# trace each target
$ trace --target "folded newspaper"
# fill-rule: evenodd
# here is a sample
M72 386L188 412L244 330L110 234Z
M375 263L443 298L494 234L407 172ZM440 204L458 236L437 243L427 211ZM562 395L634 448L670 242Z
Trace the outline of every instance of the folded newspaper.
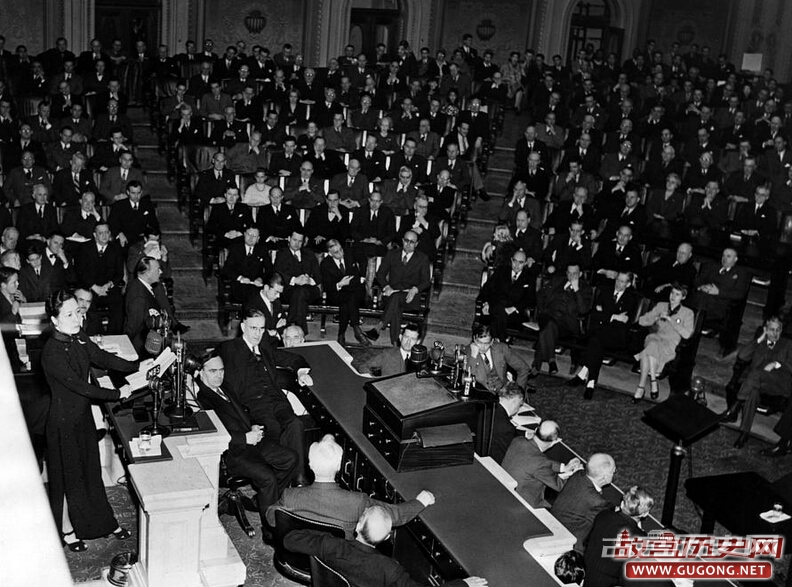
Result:
M145 362L141 363L140 370L126 377L127 384L132 392L146 387L151 378L160 376L176 361L176 356L170 348L166 347L154 361L153 363Z

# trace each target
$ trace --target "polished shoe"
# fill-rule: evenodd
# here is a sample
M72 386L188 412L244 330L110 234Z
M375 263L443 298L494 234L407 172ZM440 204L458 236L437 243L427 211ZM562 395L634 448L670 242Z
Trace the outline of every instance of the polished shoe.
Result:
M191 330L191 327L182 323L176 323L172 328L173 333L183 335L187 333Z
M769 456L775 458L787 455L792 453L792 446L789 441L785 441L781 440L776 445L771 448L762 450L761 454L765 456Z
M557 374L559 370L557 365L555 361L552 361L548 363L548 374L551 375Z
M380 334L378 329L377 328L373 328L365 332L365 336L371 341L377 341L379 338Z
M568 380L565 384L566 386L571 387L577 387L585 384L586 382L585 380L577 376L575 376Z
M641 386L638 386L634 395L631 399L632 403L636 404L640 402L644 397L645 392L645 388Z
M587 386L584 391L583 398L586 400L591 400L593 399L594 389L596 389L592 386Z
M730 423L736 422L739 418L742 406L742 402L737 401L728 408L721 416L721 422L727 423L732 422Z
M353 329L355 339L364 347L371 347L371 342L366 335L360 328L359 326L355 326Z
M63 545L68 547L70 551L75 552L82 552L87 551L88 547L85 542L77 538L74 531L65 534L61 534L61 540ZM67 541L67 537L71 537L71 539Z
M125 528L119 527L110 535L117 540L125 540L131 537L131 533Z
M657 400L659 396L659 389L657 380L654 380L650 381L650 398L653 400Z
M742 432L735 442L733 446L735 448L739 449L743 448L749 438L749 434L745 432Z

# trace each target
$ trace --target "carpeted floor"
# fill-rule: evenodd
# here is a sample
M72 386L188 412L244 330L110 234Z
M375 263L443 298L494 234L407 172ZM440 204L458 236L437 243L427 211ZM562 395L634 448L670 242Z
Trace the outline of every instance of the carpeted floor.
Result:
M583 401L581 388L573 389L563 385L564 378L542 375L532 382L538 391L529 395L529 401L543 418L556 420L560 425L564 441L585 458L595 452L607 452L615 458L618 467L614 483L623 488L638 484L650 488L655 498L654 514L659 518L662 507L671 443L640 420L644 411L653 405L647 402L633 405L624 393L602 389L597 391L593 401ZM721 427L695 445L683 467L674 521L676 527L688 532L698 532L700 525L700 514L684 494L684 482L689 476L689 465L694 476L743 471L755 471L772 481L792 471L792 456L774 460L760 455L759 450L769 445L752 438L742 450L732 449L737 432ZM229 516L223 516L223 523L248 569L248 577L245 585L249 587L281 587L295 584L280 576L271 565L272 549L262 544L259 538L249 539ZM125 550L136 550L136 536L125 542L108 539L91 541L87 553L66 553L75 582L98 578L102 567L108 566L114 555ZM114 487L107 491L121 524L134 530L137 515L126 488ZM378 350L349 347L357 364ZM786 573L787 563L775 566L777 573ZM777 575L776 584L783 585L783 576ZM257 526L257 515L251 514L251 519Z

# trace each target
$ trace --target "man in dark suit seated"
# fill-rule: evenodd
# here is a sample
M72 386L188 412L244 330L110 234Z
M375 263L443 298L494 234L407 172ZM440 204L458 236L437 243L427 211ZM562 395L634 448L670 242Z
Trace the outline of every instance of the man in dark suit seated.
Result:
M286 314L283 310L280 298L284 290L283 279L280 273L270 269L260 279L262 286L259 292L246 300L243 306L243 313L251 309L256 309L262 312L265 318L265 327L266 331L263 336L276 350L282 340L286 347L290 347L288 343ZM304 334L298 326L292 324L292 328L298 329L304 343Z
M16 226L19 232L19 238L22 242L35 240L44 241L50 234L58 229L57 213L54 207L48 203L49 195L47 186L38 184L33 187L33 202L20 207L17 215Z
M494 340L489 326L482 324L474 324L472 340L466 349L467 362L478 382L488 390L494 393L499 393L509 383L509 372L512 372L515 378L515 382L520 389L525 389L528 380L529 368L527 363L519 354L504 343Z
M365 174L360 173L361 165L357 159L352 158L349 161L346 172L336 174L331 180L329 184L329 190L338 192L341 200L341 204L345 209L350 210L354 209L364 204L369 194L369 182Z
M359 264L352 255L346 255L340 242L335 239L331 239L326 242L329 255L324 258L320 266L323 290L326 294L328 304L339 307L339 320L338 341L342 346L346 345L345 335L348 325L352 325L355 339L364 346L371 346L370 342L361 329L359 324L360 320L359 309L365 298L365 291L366 265Z
M45 302L53 291L51 278L53 270L49 263L46 264L42 263L43 252L45 247L42 243L35 242L27 249L26 259L26 263L19 272L19 288L28 303Z
M272 153L268 170L270 175L278 177L287 177L299 175L302 158L301 154L297 153L297 139L293 136L287 136L283 142L283 152L277 151Z
M205 206L212 204L224 202L224 196L225 190L228 185L235 185L235 176L230 170L226 168L227 156L221 152L217 152L212 159L212 168L202 171L199 175L194 191L194 197L200 200L201 204Z
M597 224L597 218L594 209L587 203L588 195L587 189L581 186L575 189L572 203L568 202L562 204L558 204L545 222L544 228L552 233L564 231L575 221L581 222L587 235L596 232Z
M440 138L436 133L431 131L429 118L420 118L418 130L409 134L408 138L414 140L416 144L415 151L417 155L429 160L434 160L438 156L440 148Z
M627 225L618 227L615 241L609 240L600 243L596 254L592 260L592 265L595 272L594 284L611 290L614 281L620 272L628 272L636 275L641 273L643 262L640 248L632 240L633 236L632 229Z
M770 190L766 185L756 186L753 203L745 203L739 206L732 228L734 232L739 232L749 237L757 237L764 240L776 237L779 225L778 213L768 202L770 195Z
M566 267L567 265L574 264L584 270L590 268L592 261L591 242L583 235L583 224L579 221L573 221L568 230L555 234L552 240L544 251L543 258L546 272L551 275L557 272L557 269Z
M414 208L415 199L419 194L418 188L413 180L412 170L404 165L399 171L397 179L387 179L381 183L379 190L383 199L384 206L388 208L397 216L401 216L406 214Z
M99 142L110 141L113 129L120 128L128 144L134 143L133 129L132 124L128 116L120 112L118 103L115 99L111 99L107 105L107 112L99 114L96 118L92 133L93 140Z
M430 262L434 262L437 256L437 241L441 235L441 227L437 218L429 214L429 203L426 197L419 195L414 201L413 210L409 212L402 217L400 227L396 238L402 238L406 232L411 230L419 235L419 241L416 249L424 254L429 258Z
M244 143L248 142L247 123L237 120L235 110L232 104L223 108L223 119L214 122L210 139L210 144L227 149L229 149L239 143Z
M234 184L228 184L224 194L225 202L212 205L210 214L205 230L215 232L217 248L227 248L236 242L240 242L245 231L254 224L250 207L244 204L239 203L239 188Z
M108 334L118 334L122 332L124 307L123 302L122 290L124 282L124 271L123 254L120 247L113 240L109 224L102 222L97 224L94 230L94 238L80 246L75 257L75 272L78 286L93 291L94 298L90 312L98 308L109 310L109 319L107 330Z
M33 185L41 184L49 189L51 185L49 175L43 164L36 164L36 154L32 151L26 150L21 153L21 166L17 165L18 161L4 155L3 164L7 176L3 186L8 202L13 206L21 206L32 202Z
M304 162L310 161L313 165L313 177L322 180L328 180L338 174L343 172L345 168L341 157L338 152L331 150L326 147L326 140L321 136L317 136L314 140L312 146L308 151L304 157Z
M70 161L73 155L77 152L78 148L76 144L72 142L73 130L70 126L65 126L60 129L59 140L50 144L47 154L48 158L48 166L51 171L55 172L68 167Z
M78 242L83 239L92 239L93 231L96 225L102 218L100 212L97 210L95 202L97 198L93 192L84 192L80 198L80 205L79 209L69 209L65 211L64 217L61 227L62 233L68 238L74 242Z
M395 217L393 211L383 205L382 195L376 189L361 207L354 211L350 229L352 238L355 242L355 249L359 263L364 263L368 258L386 255L388 245L392 242L396 234Z
M321 278L318 264L315 254L309 250L303 250L304 231L293 231L289 238L288 246L278 251L275 261L275 268L284 278L284 301L289 304L288 322L296 324L302 328L304 332L308 332L307 322L308 310L309 305L318 301L321 296L319 285Z
M297 464L294 470L294 482L300 484L307 484L304 467L304 427L302 421L296 417L286 396L276 380L276 369L286 369L294 372L300 386L311 386L313 382L309 374L310 367L305 359L299 355L278 349L262 339L267 325L263 313L255 308L246 310L241 326L241 337L223 342L217 349L226 367L226 379L230 393L246 408L252 422L266 428L268 438L293 451L297 456Z
M311 485L285 489L280 500L265 512L269 524L275 527L275 510L280 509L296 513L310 519L343 527L347 538L352 540L357 520L367 507L378 505L390 512L393 517L395 525L400 526L410 521L426 508L434 503L434 496L428 491L422 491L414 499L398 504L391 504L372 499L366 492L351 491L341 488L335 480L341 468L343 457L343 449L331 434L327 434L319 441L311 444L308 454L308 466L314 474L314 481Z
M64 248L65 239L63 234L59 232L53 232L48 237L42 252L42 274L48 273L52 292L67 288L72 285L75 279L74 270L74 265L71 256L67 254Z
M349 234L348 212L340 207L340 196L338 192L331 190L327 195L325 202L312 210L305 227L306 241L306 247L317 253L327 252L327 242L332 239L344 242Z
M185 334L190 328L179 323L176 318L174 309L168 300L165 288L160 281L161 274L160 261L150 257L143 257L138 263L135 269L135 276L131 277L125 293L125 309L126 317L124 327L124 332L129 338L139 357L144 358L151 356L146 349L145 345L148 333L154 328L150 320L155 316L161 320L167 319L169 323L169 332Z
M259 423L255 423L246 410L240 394L225 382L225 363L219 354L211 353L201 358L201 369L197 378L198 400L202 407L214 410L231 437L225 458L229 474L242 476L251 479L257 491L257 500L263 539L268 540L272 538L265 516L268 507L274 504L282 493L291 483L298 471L299 457L291 448L281 445L278 438L273 436L274 431Z
M402 167L408 167L412 172L412 178L416 184L423 184L426 180L427 160L424 156L416 154L416 142L414 138L408 137L405 140L402 150L392 155L388 174L390 178L397 178Z
M741 411L740 435L734 444L735 448L742 448L748 440L757 407L762 395L778 396L792 399L792 341L781 337L784 325L779 317L771 317L765 320L762 334L754 338L738 352L737 359L748 365L746 377L741 386L727 386L727 397L728 409L723 415L723 421L735 423Z
M593 394L604 359L609 351L621 351L628 350L630 328L636 321L640 297L631 286L635 275L629 271L619 270L617 274L612 288L601 287L597 291L592 304L592 310L589 320L587 347L580 355L579 362L582 366L576 375L566 383L569 387L575 387L585 384L584 399L593 399Z
M687 229L704 233L720 231L728 222L728 212L729 202L720 192L720 184L715 180L707 182L702 194L691 193L690 199L684 210L684 219Z
M420 328L416 323L405 323L399 336L399 345L387 348L379 352L365 361L359 368L360 373L369 374L375 377L386 377L403 373L407 371L407 363L413 346L421 343L422 339ZM370 337L369 333L365 334Z
M71 158L68 166L60 170L54 175L52 192L54 205L59 206L74 207L78 204L83 193L87 192L98 193L98 189L93 180L93 173L87 168L85 156L80 152L76 152Z
M505 342L508 338L507 328L518 328L527 318L527 311L536 306L536 279L539 273L539 265L535 264L531 267L526 267L527 254L522 250L517 250L512 254L510 267L498 267L487 280L478 296L478 301L482 302L482 315L490 317L490 329L494 338Z
M362 172L370 181L379 182L385 179L387 174L385 155L381 151L377 150L377 136L373 133L369 133L366 138L364 145L353 152L351 157L358 160L360 163Z
M742 169L735 171L728 175L724 183L724 194L732 200L740 202L748 202L754 195L758 186L765 184L766 179L756 171L756 158L752 156L748 156L743 161Z
M751 282L750 274L744 268L737 266L738 257L736 249L726 248L723 252L720 264L711 264L702 270L695 282L696 290L691 305L696 309L705 311L705 327L715 328L718 333L722 356L726 356L735 350L742 318L735 315L737 307L746 296Z
M347 153L352 153L356 148L355 133L344 125L344 117L343 112L336 112L332 117L332 125L325 126L322 130L322 135L326 142L326 148L334 152Z
M498 216L498 221L505 224L512 225L515 223L516 215L521 211L526 211L531 221L531 226L536 229L541 228L542 222L542 212L543 200L536 195L536 193L529 192L525 179L517 179L513 184L511 197L504 198L504 201Z
M537 319L539 334L531 372L531 376L535 377L541 368L542 363L548 361L550 375L559 372L555 359L555 347L559 338L580 335L580 318L591 310L592 288L582 279L580 266L569 264L564 275L556 275L538 292Z
M147 227L159 230L159 223L154 205L149 198L143 199L143 185L137 181L129 181L126 190L127 198L117 201L112 205L109 216L109 222L111 229L122 248L126 251L129 245L139 242L142 238Z
M256 221L256 225L264 237L266 246L270 249L276 249L285 247L292 232L303 230L297 211L293 206L283 203L284 196L282 189L276 186L270 189L270 204L260 207Z
M628 184L624 199L624 207L620 209L614 208L605 215L600 221L600 227L604 226L600 232L597 240L608 240L612 234L616 233L621 226L628 226L632 231L633 238L637 241L640 240L641 234L646 225L646 210L643 204L641 204L637 184Z
M491 441L488 455L500 465L510 445L519 432L511 419L518 414L525 401L525 392L516 382L509 382L497 392L499 406L494 408L495 412L493 417Z
M264 244L259 243L260 235L259 229L251 226L245 229L242 238L229 247L227 258L221 270L221 274L231 281L231 298L238 303L245 303L252 297L258 294L264 283L263 279L264 275L272 266L269 252Z
M385 329L390 323L390 341L392 345L397 344L401 326L402 311L406 309L417 310L421 305L420 293L430 288L430 262L427 256L416 249L418 241L418 234L409 230L402 239L402 247L390 250L384 258L377 272L376 278L381 287L384 304L382 316L376 327L365 333L373 340L379 339L379 331Z
M111 205L117 200L125 198L127 183L131 181L137 181L144 185L146 184L146 178L141 169L135 167L135 160L131 151L126 146L118 145L118 151L113 151L119 139L119 133L114 133L111 146L106 147L114 156L113 163L107 167L101 166L99 171L104 171L101 177L100 186L100 193L106 204ZM105 162L110 164L110 158Z
M549 488L556 492L560 492L570 476L584 467L576 456L566 463L555 461L546 456L545 452L561 441L559 425L550 419L540 423L535 432L519 436L513 439L509 446L502 463L503 468L517 483L516 492L534 508L549 508L550 504L545 496L545 489Z
M672 284L677 283L686 287L688 291L692 291L694 282L696 278L696 268L692 261L693 249L690 243L684 242L679 244L674 255L667 255L648 265L642 272L641 276L643 285L642 292L656 302L667 300Z
M335 537L325 532L309 530L296 530L289 533L284 539L284 545L288 550L318 557L330 567L354 585L374 585L416 587L420 585L411 578L406 569L393 559L377 551L377 545L388 539L392 532L393 522L391 514L382 506L374 505L365 509L355 527L355 541ZM486 580L478 577L469 577L465 579L457 579L441 584L445 587L486 587Z
M614 509L614 505L609 502L602 494L602 488L611 484L616 468L615 461L610 455L602 453L595 453L589 458L585 469L577 472L569 478L566 484L557 497L550 511L577 539L573 549L579 552L584 552L587 540L595 518L600 511Z
M284 195L287 201L296 208L312 208L324 202L325 197L325 193L323 180L314 175L314 166L312 162L308 160L303 160L299 169L299 175L295 176L289 176L286 181Z

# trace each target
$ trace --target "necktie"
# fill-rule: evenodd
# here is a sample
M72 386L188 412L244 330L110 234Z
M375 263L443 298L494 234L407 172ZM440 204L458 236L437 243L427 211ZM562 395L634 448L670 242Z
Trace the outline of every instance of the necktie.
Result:
M293 253L295 258L298 262L301 262L301 256L300 251L296 251Z
M491 367L491 364L488 358L486 353L482 353L482 359L484 364L487 371L490 371Z
M25 172L27 179L32 179L33 175L32 173L32 169L26 169Z
M372 212L371 220L372 222L376 222L377 216L377 212Z
M246 246L247 251L247 255L248 257L252 255L252 247L248 246L247 248Z
M403 264L407 264L408 258L408 256L405 252L402 257L402 262Z
M221 171L220 173L219 171L215 173L216 178L219 182L221 180L222 176Z
M348 187L351 188L353 184L354 180L352 177L349 177L348 180Z
M79 179L79 175L75 173L74 175L73 173L73 182L75 187L79 189L80 185Z
M775 344L775 342L771 341L769 341L768 344L769 349L772 350L774 348Z
M613 297L614 303L618 303L619 298L619 294L618 292L614 292L614 296Z
M518 273L514 272L512 274L512 282L514 283L518 278Z
M726 268L722 268L719 270L719 274L722 275L724 275L727 271L727 269Z
M621 246L617 246L617 248L616 252L617 256L621 256L621 255L623 251L623 247Z
M342 260L339 265L340 271L341 269L342 274L345 274L345 266Z
M133 211L137 211L138 209L138 203L132 203L132 209Z
M39 277L40 275L40 268L36 268L35 271L36 276Z
M258 346L253 346L252 349L251 349L256 361L260 361L261 359L261 355Z
M44 217L44 206L39 206L39 216L43 221Z
M103 256L105 251L105 247L103 246L99 248L99 256L101 257Z
M126 182L127 178L127 169L126 171L125 169L121 171L121 175L122 181Z

